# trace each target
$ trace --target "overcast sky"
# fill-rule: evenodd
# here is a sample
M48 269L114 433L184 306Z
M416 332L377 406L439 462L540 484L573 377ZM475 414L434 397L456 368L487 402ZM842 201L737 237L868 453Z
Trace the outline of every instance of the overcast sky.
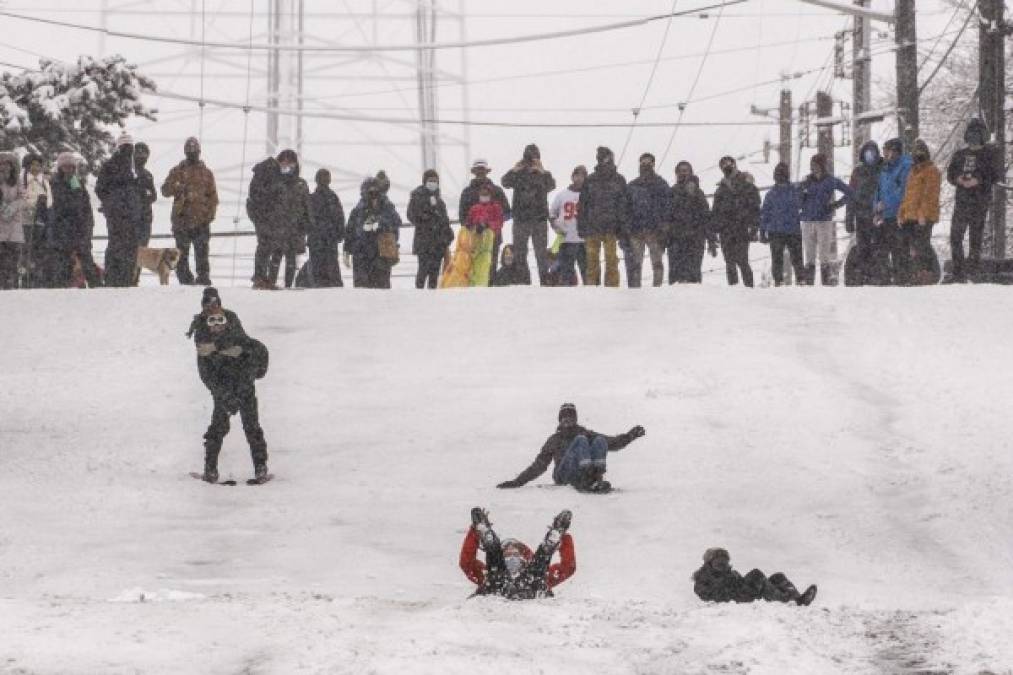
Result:
M630 122L633 109L644 99L643 124L678 120L677 103L690 99L683 118L686 123L764 121L750 114L750 105L776 107L781 74L816 70L790 82L796 106L831 80L833 35L851 24L847 17L793 0L748 0L705 18L673 18L663 49L667 20L618 31L547 41L469 49L464 67L461 50L438 51L437 67L466 78L471 120L555 123ZM677 160L691 160L707 185L717 180L717 158L760 151L766 137L776 144L778 128L753 126L680 127L668 155L661 157L673 136L671 129L562 129L470 128L445 124L440 167L446 192L455 200L471 158L487 158L497 179L519 158L524 144L539 143L545 164L563 186L574 164L593 165L596 146L608 145L619 155L630 139L619 169L632 178L640 152L655 152L662 175L670 180ZM153 75L162 90L198 96L202 85L206 97L242 102L246 93L247 53L208 49L203 60L197 50L136 40L100 37L84 30L47 27L4 16L0 61L33 66L39 54L69 60L81 54L121 53ZM322 165L345 172L339 184L344 202L353 201L358 177L384 167L393 178L397 203L420 181L422 170L417 131L410 125L307 119L304 129L305 174ZM397 52L384 57L307 56L306 108L410 119L418 114L413 52ZM466 37L473 40L572 29L696 7L712 4L711 0L535 1L463 2L467 8ZM207 107L201 128L196 104L161 99L153 101L163 112L159 124L135 123L130 131L152 144L156 181L180 158L185 136L201 134L208 163L219 171L224 199L236 202L244 134L243 113ZM250 32L249 3L239 0L107 1L122 10L107 15L110 29L200 39L202 3L206 14L202 29L209 41L247 41ZM352 44L414 42L414 23L407 16L416 3L404 0L306 0L308 43L328 41ZM12 0L4 6L10 12L99 26L102 1ZM952 11L940 0L918 2L920 51L941 53L948 43L928 39L944 31ZM892 38L875 38L874 95L883 100L892 93ZM265 156L265 117L251 113L247 130L246 167ZM461 119L465 88L448 80L439 86L440 117ZM264 104L266 56L260 51L251 58L251 102ZM438 26L437 41L460 40L460 23L445 17ZM260 42L266 27L266 0L258 2L253 26ZM846 175L850 168L850 149L837 153L837 172ZM839 80L833 85L836 96L850 99L851 81ZM765 181L773 166L741 164ZM660 48L660 60L650 89L644 93ZM875 9L890 10L893 2L874 0ZM443 6L458 10L458 0L443 0ZM875 135L893 135L887 123ZM367 16L376 6L380 22ZM713 35L710 56L702 58Z

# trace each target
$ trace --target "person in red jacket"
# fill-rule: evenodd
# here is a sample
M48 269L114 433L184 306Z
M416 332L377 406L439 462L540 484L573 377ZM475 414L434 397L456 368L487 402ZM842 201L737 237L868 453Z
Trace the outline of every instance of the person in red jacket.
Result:
M573 514L567 510L561 511L554 519L543 541L534 553L522 542L512 539L501 541L492 529L486 510L476 506L471 512L472 522L461 548L459 564L466 576L479 587L474 595L497 595L514 600L553 597L552 589L573 575L577 569L572 537L567 533ZM485 564L478 560L477 554L479 549L485 550ZM561 561L551 565L552 558L558 549Z

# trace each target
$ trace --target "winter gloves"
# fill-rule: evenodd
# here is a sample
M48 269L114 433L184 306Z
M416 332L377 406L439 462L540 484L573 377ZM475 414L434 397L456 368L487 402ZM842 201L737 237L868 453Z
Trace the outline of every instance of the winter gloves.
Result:
M646 434L646 432L643 426L637 425L630 429L630 431L626 433L631 440L642 437Z
M523 485L516 480L509 480L501 483L496 486L497 488L502 489L508 489L517 488Z

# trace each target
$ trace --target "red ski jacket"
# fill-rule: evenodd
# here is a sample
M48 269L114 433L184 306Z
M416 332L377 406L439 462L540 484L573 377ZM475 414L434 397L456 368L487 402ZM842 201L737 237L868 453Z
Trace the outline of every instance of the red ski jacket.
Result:
M502 206L498 203L494 201L485 203L478 203L470 208L467 219L468 224L473 226L483 223L491 230L495 233L501 232L504 222L504 216Z
M468 531L462 545L459 562L461 569L470 580L477 585L482 585L485 579L486 565L477 558L479 547L479 536L472 526ZM558 550L561 558L560 562L549 566L546 577L546 583L550 590L572 576L576 570L575 550L572 537L567 533L562 536Z

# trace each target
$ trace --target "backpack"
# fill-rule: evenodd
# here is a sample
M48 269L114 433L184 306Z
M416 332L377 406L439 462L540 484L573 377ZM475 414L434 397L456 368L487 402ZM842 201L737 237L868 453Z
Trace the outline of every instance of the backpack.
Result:
M256 379L261 379L267 374L269 363L269 352L266 346L256 339L250 338L249 341L248 350L244 350L244 356L246 360L245 366L249 369Z

